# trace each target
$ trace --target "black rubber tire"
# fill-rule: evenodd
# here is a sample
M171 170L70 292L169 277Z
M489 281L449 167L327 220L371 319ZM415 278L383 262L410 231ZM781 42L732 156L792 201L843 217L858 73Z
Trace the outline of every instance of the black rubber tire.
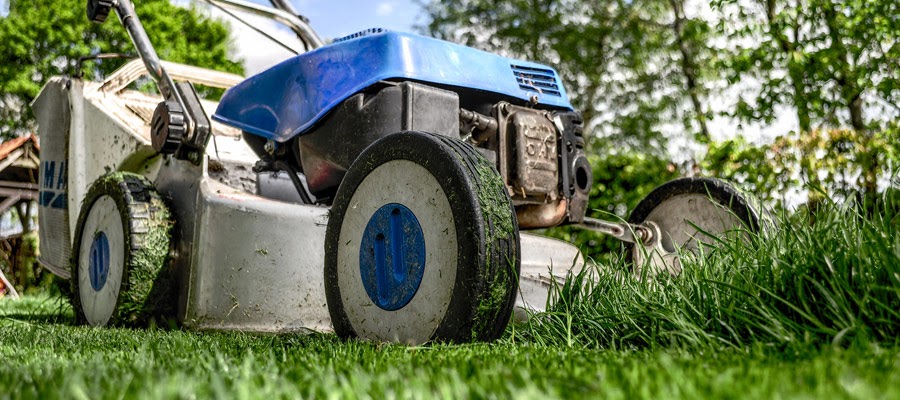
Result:
M714 202L722 206L737 217L748 231L755 233L759 232L764 225L770 222L766 210L762 209L760 203L752 196L742 192L729 182L719 179L704 177L690 177L676 179L662 184L649 193L632 211L627 221L633 224L638 224L646 221L648 216L658 207L665 202L679 195L694 194L706 195ZM631 262L633 258L633 244L625 243L626 259Z
M108 196L114 201L124 234L123 265L116 268L123 268L115 307L107 322L91 325L140 327L152 322L163 327L174 320L177 294L175 288L174 275L168 265L172 227L171 214L160 196L145 177L133 173L117 172L103 176L93 183L84 199L77 226L71 258L70 299L75 312L76 322L80 324L89 324L82 302L79 261L86 220L90 212L101 197Z
M660 185L643 198L628 217L628 223L642 223L652 211L663 202L675 196L685 194L706 194L717 203L726 207L732 212L754 232L759 230L761 212L753 200L730 183L720 179L704 177L687 177L673 180Z
M366 177L382 164L395 160L408 160L426 169L439 183L450 204L455 228L458 258L455 281L446 283L452 287L452 296L442 320L428 341L445 342L491 341L501 336L511 317L517 291L520 268L520 250L518 227L513 206L502 180L493 165L471 146L458 140L429 133L408 131L390 135L377 141L366 149L353 164L339 187L331 210L325 243L325 291L329 310L336 333L344 339L358 336L348 316L338 282L338 251L340 232L350 200ZM410 342L402 338L366 338L381 341ZM414 296L429 295L420 291Z

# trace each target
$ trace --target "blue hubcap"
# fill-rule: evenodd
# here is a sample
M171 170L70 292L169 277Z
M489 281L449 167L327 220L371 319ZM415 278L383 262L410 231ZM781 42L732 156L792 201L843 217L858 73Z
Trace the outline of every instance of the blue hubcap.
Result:
M360 269L363 285L370 299L382 309L392 311L402 308L414 297L421 283L425 265L425 242L420 223L410 209L400 204L390 203L377 210L370 219L363 233L360 249Z
M91 285L94 291L99 291L105 286L109 271L110 256L108 240L104 232L100 232L95 236L90 249L89 266L89 276Z

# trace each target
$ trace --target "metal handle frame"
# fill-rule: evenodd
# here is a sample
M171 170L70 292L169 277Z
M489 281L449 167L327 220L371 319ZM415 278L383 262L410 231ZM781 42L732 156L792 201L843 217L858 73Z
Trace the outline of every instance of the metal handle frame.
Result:
M199 155L205 148L210 136L211 122L203 109L198 96L190 83L176 84L164 67L135 11L133 4L130 0L113 0L112 3L121 22L125 28L146 68L148 74L156 82L160 92L167 101L175 101L184 111L184 131L185 135L181 142L185 145L178 152L177 157L190 159L195 162L199 162Z
M651 247L656 244L660 236L659 229L654 223L650 222L643 224L616 223L593 218L585 217L582 223L577 225L578 227L609 235L619 240L630 243L640 244Z
M161 61L147 35L146 32L134 10L134 7L130 0L114 0L115 9L121 22L126 29L140 57L143 61L150 76L156 82L163 97L169 100L174 100L184 107L185 104L183 96L177 89L174 82L163 67Z
M301 18L291 5L287 2L283 0L269 0L275 8L263 6L250 2L242 0L204 0L219 6L239 11L242 11L261 16L274 20L283 24L289 28L303 41L309 45L310 49L318 48L323 46L324 42L307 22Z

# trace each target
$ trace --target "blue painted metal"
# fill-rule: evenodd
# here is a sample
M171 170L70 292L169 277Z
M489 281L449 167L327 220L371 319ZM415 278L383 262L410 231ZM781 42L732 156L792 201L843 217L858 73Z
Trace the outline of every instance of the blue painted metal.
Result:
M556 71L544 65L507 58L456 44L412 34L377 30L346 37L330 45L293 57L229 89L222 98L213 117L217 121L278 142L283 142L297 135L303 134L334 107L347 98L381 80L412 80L429 83L469 88L492 92L524 100L537 96L539 104L569 109L573 109Z
M90 248L89 259L89 266L88 270L90 283L94 291L100 291L105 285L108 277L110 260L109 242L104 232L99 232L95 236Z
M418 220L410 209L400 204L390 203L379 208L370 219L363 233L360 246L359 263L363 285L370 299L382 309L390 311L398 310L408 304L417 292L423 278L426 259L426 247L423 233Z

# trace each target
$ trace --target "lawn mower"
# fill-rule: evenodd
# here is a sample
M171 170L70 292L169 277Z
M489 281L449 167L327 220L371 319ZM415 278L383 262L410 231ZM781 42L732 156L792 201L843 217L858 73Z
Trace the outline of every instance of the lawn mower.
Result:
M189 329L264 332L333 331L342 337L401 343L489 341L500 336L512 317L544 310L561 280L585 266L577 247L524 231L568 224L609 234L628 243L635 273L679 273L678 254L714 241L709 238L738 229L748 233L759 228L759 213L745 197L724 181L701 178L678 179L655 189L632 213L628 222L585 218L593 172L585 154L584 121L571 105L557 71L546 65L503 57L456 44L412 34L372 28L325 44L288 2L272 0L272 8L238 0L207 0L217 6L267 16L288 26L309 50L250 78L160 61L129 0L88 0L88 18L101 23L114 10L140 54L101 82L54 76L33 103L42 141L40 185L40 261L49 271L71 281L71 297L78 322L96 326L137 325L169 320ZM217 103L199 97L194 84L228 89ZM156 83L158 95L130 89L143 76Z

